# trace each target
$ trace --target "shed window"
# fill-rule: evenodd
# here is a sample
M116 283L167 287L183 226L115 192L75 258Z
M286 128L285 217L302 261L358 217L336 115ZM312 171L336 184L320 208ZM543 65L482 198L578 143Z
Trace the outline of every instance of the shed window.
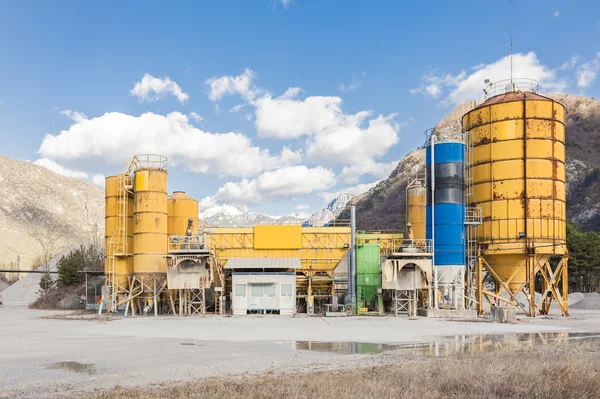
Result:
M291 297L292 295L292 284L282 284L281 287L281 296L286 296Z
M275 297L276 295L275 284L264 284L264 292L265 296L271 297Z
M252 297L261 297L264 295L264 291L263 284L253 284L252 283L251 288Z
M240 297L245 297L246 295L246 285L244 284L235 284L235 296Z

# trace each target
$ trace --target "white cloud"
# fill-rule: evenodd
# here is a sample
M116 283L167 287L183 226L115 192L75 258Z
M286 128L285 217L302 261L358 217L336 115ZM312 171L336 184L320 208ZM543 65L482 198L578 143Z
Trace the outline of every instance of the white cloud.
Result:
M288 88L282 96L275 97L269 92L257 88L254 82L255 74L252 70L246 69L240 76L225 76L211 79L206 82L210 87L209 98L215 100L231 94L238 94L247 101L247 105L254 106L256 119L255 124L258 135L262 137L282 139L298 139L306 136L306 154L313 162L346 165L358 162L364 162L373 157L384 155L398 140L399 124L394 121L395 115L372 117L372 111L361 111L354 114L347 114L341 109L342 98L335 96L309 96L303 99L297 99L303 89L296 87Z
M340 180L347 184L356 184L359 182L359 178L364 175L370 175L378 179L382 179L387 178L392 171L397 167L399 161L394 161L386 163L378 163L370 159L368 159L363 162L348 166L343 168L338 178Z
M101 187L104 187L105 185L105 176L101 174L97 174L93 176L92 181L95 184Z
M291 4L292 0L280 0L283 7L286 8Z
M579 59L579 57L577 56L572 56L571 59L568 60L564 62L562 66L558 68L561 71L563 71L574 68L576 66Z
M201 122L206 122L206 120L201 116L197 113L195 112L190 112L188 115L188 117L195 121L200 123Z
M311 208L311 206L306 204L298 204L295 209L299 211L307 210Z
M245 69L241 75L237 76L224 76L217 78L208 79L205 83L210 86L210 91L208 95L209 99L213 101L219 100L227 95L238 94L249 101L259 94L259 91L254 87L253 82L257 75L251 69Z
M510 56L506 56L494 62L484 65L477 65L475 71L468 75L464 70L456 75L449 74L443 75L429 74L424 77L424 82L420 87L409 90L413 94L420 93L429 98L436 98L444 94L443 104L457 104L481 98L483 94L484 80L488 79L492 82L502 81L510 78ZM518 78L528 78L537 80L544 91L564 91L568 85L565 80L557 76L557 70L541 64L534 52L513 54L513 77Z
M579 66L576 73L577 79L577 83L578 87L582 88L590 86L596 78L600 69L600 52L598 52L593 60L587 62Z
M71 110L63 110L59 113L78 123L86 119L87 119L87 115L83 113Z
M304 165L297 165L266 172L254 179L243 179L237 182L226 182L213 197L203 198L202 203L206 207L219 203L229 204L242 207L252 204L258 204L270 200L280 199L309 194L316 191L321 191L333 187L336 182L334 172L319 166L314 168L309 168Z
M340 83L339 88L342 92L349 92L353 91L357 89L361 86L362 82L361 80L356 79L356 78L353 74L351 82L346 84L344 83ZM366 71L363 71L361 74L362 78L366 76Z
M43 156L53 160L87 161L94 159L121 166L123 160L139 153L154 153L168 156L170 166L180 166L193 172L221 176L251 176L260 172L288 165L292 161L299 159L300 154L285 148L280 156L272 156L268 150L253 146L249 138L239 133L214 133L206 132L191 125L187 116L178 112L171 113L166 116L149 112L136 117L118 112L111 112L95 118L82 120L57 134L46 134L38 152Z
M138 98L142 102L153 102L165 97L170 94L176 97L179 103L184 104L190 97L187 93L183 92L179 85L168 77L163 79L155 77L149 74L145 74L141 80L135 84L134 88L130 92L130 94Z
M245 104L238 104L236 105L230 109L229 110L230 113L237 113L242 110L245 106Z
M559 17L560 13L559 11L555 11L553 14L554 17L557 18Z
M36 160L32 163L43 167L57 174L64 176L81 179L88 179L88 174L84 172L75 170L69 169L58 164L52 160L44 157Z
M219 104L215 104L214 106L215 112L218 116L222 111L222 110Z

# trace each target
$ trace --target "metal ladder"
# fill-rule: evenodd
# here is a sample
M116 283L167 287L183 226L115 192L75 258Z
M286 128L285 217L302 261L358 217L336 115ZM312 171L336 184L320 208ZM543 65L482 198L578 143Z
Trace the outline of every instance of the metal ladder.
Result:
M474 164L473 157L473 137L471 132L464 132L463 137L465 145L464 177L465 181L465 216L466 238L466 259L467 263L466 282L466 298L467 300L466 307L472 309L475 305L477 281L478 243L478 228L482 221L482 209L474 206L475 202L473 168Z
M117 310L118 305L119 281L117 266L119 258L128 256L128 248L127 239L128 233L127 228L128 223L127 219L128 201L129 196L126 187L129 182L129 176L123 175L118 177L117 224L116 230L108 240L107 244L108 248L108 266L107 281L105 285L105 291L99 307L99 314L102 313L103 304L106 303L107 309L107 313Z

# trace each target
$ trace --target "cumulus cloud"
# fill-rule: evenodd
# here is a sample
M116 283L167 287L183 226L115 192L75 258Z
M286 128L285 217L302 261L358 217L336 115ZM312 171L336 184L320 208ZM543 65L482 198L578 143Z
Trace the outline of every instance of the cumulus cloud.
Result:
M59 113L78 123L86 119L87 119L87 115L81 112L79 112L71 110L63 110Z
M168 156L170 166L180 166L192 172L222 176L238 176L245 177L283 166L299 159L300 154L285 148L279 156L272 156L268 150L254 146L249 138L239 133L214 133L206 132L191 125L187 116L178 112L162 115L149 112L136 116L115 112L110 112L95 118L82 120L57 134L47 134L44 138L39 150L40 155L53 160L85 161L97 159L110 164L121 165L122 160L141 153L156 153Z
M135 84L134 88L130 92L131 95L137 97L140 102L154 102L169 95L175 96L178 102L184 104L190 97L187 93L183 92L179 85L168 77L163 78L163 79L155 77L149 74L145 74L141 80Z
M480 98L483 94L484 80L488 79L492 82L502 81L510 78L510 56L506 56L492 63L478 66L472 73L468 74L463 70L457 75L448 74L440 75L434 73L426 75L422 86L409 90L413 94L422 94L426 97L437 98L444 94L443 104L458 104ZM535 52L513 54L513 77L518 78L529 78L537 80L544 91L564 91L567 86L566 81L557 75L557 69L552 69L540 63Z
M101 187L104 187L105 185L105 176L101 174L97 174L93 176L92 181L95 184Z
M245 69L241 75L237 76L225 76L209 79L205 82L210 88L208 96L210 100L215 101L219 100L227 95L238 94L248 100L250 100L260 93L253 85L256 75L251 69Z
M299 99L302 89L297 87L289 87L284 94L277 96L257 87L255 81L256 74L247 68L240 76L225 76L208 80L206 84L210 87L209 98L213 100L236 94L246 100L246 105L254 108L256 133L261 137L288 140L304 139L305 154L309 160L316 163L345 166L356 163L375 162L371 159L384 155L398 140L399 125L395 120L396 114L375 116L372 111L366 110L351 114L344 112L342 108L342 98L335 96L309 96ZM232 111L240 110L242 106L236 106Z
M84 172L70 169L62 166L50 159L46 158L40 158L33 162L35 164L43 167L55 173L63 176L76 178L81 179L88 179L88 174Z
M243 179L237 182L227 182L220 188L214 196L205 198L201 202L204 207L209 207L219 203L231 204L235 206L246 207L247 205L258 204L267 200L274 200L309 194L316 191L321 191L332 187L336 184L334 171L321 167L309 168L304 165L297 165L266 172L254 179Z
M590 86L596 78L600 69L600 52L598 52L593 60L587 62L579 66L576 73L577 79L577 83L578 87L583 88Z
M394 161L386 163L378 163L370 159L368 159L363 162L342 168L342 170L338 178L341 181L347 184L356 184L359 182L359 178L364 175L370 175L378 179L382 179L387 178L392 171L397 167L399 161Z
M577 65L579 58L578 56L572 56L570 60L565 61L561 67L557 68L561 71L563 71L568 70L573 68Z

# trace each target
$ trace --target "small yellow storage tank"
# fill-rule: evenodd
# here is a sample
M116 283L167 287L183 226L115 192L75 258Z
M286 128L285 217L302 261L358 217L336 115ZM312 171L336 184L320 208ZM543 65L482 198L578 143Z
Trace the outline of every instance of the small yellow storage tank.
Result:
M475 203L470 205L481 207L483 220L478 232L478 238L485 260L505 283L510 280L509 289L515 294L526 283L526 253L534 254L540 264L544 264L551 256L566 256L566 188L564 107L556 101L532 92L515 91L494 96L463 116L463 129L470 132L472 150L474 195Z
M134 259L133 263L134 273L166 273L166 256L168 247L167 236L167 171L162 167L146 167L142 166L135 170L134 175Z
M105 268L105 273L110 273L108 257L117 254L132 254L133 250L133 200L128 193L121 195L119 194L120 186L123 186L129 182L129 178L123 174L107 177L105 181ZM126 218L126 231L125 235L127 239L125 243L117 233L120 205L125 195L127 195ZM118 275L127 275L133 273L133 258L130 256L121 256L116 259ZM127 278L119 278L119 283L122 285L126 284Z
M406 213L406 217L407 223L410 223L412 228L414 240L426 240L426 190L421 181L419 180L414 180L407 185L406 198L406 204L407 208Z
M199 209L198 205L198 201L194 199L182 191L175 191L172 195L168 197L167 204L167 208L168 220L167 224L168 236L172 236L174 235L181 236L185 235L189 219L193 218L192 234L196 233L198 229L198 213Z

